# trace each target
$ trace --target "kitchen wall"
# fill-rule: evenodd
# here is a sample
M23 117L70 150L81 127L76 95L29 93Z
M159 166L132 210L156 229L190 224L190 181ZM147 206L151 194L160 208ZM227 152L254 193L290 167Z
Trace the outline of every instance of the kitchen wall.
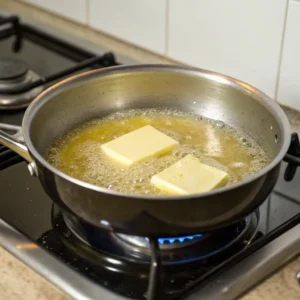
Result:
M191 65L223 73L237 78L257 87L281 103L296 109L300 110L300 58L299 54L300 36L297 32L300 24L300 0L154 0L22 0L86 25L141 47Z

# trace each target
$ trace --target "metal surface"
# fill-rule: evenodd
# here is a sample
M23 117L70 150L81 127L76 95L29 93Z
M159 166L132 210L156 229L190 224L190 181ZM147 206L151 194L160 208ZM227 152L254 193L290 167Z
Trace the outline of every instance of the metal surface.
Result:
M279 106L265 95L251 86L226 76L198 69L159 65L141 65L110 68L84 73L73 77L53 86L36 98L26 111L23 122L23 131L26 144L37 166L40 180L46 192L57 204L73 213L82 219L99 227L140 236L174 236L204 232L223 227L249 214L261 204L272 190L278 177L280 163L289 146L290 138L289 124L285 115ZM124 194L79 181L57 170L46 161L44 154L53 140L74 125L113 112L130 108L152 108L155 107L166 107L193 112L202 116L217 119L246 131L264 146L273 160L267 167L241 182L205 194L177 197L155 197Z
M72 40L68 42L70 36L64 35L59 38L57 30L50 34L41 29L41 24L30 25L21 23L17 16L8 16L0 15L0 40L1 44L0 59L0 78L2 74L0 82L0 119L20 114L23 115L21 108L26 108L36 95L37 95L54 80L62 79L62 77L87 67L106 67L118 64L113 54L98 49L95 53L87 50L89 43L84 43L85 49L76 46ZM24 160L22 158L4 146L0 146L0 171ZM33 163L27 166L31 174L36 175L37 171ZM80 63L74 66L74 62ZM6 114L4 113L9 110L11 111ZM99 57L99 53L104 53ZM1 120L2 123L7 120ZM6 24L2 28L1 25Z
M14 79L20 79L20 78L24 79L24 77L28 71L28 66L23 61L14 59L1 59L0 62L0 83Z
M172 250L185 247L190 246L198 242L204 236L200 234L196 235L186 236L182 237L166 238L163 240L168 240L168 242L163 242L159 243L159 246L161 250ZM148 249L148 251L150 247L150 243L148 238L144 237L133 236L122 234L115 234L115 237L123 244L127 247L144 249ZM169 242L170 240L174 240L173 242ZM162 238L158 239L162 241Z
M185 299L190 300L200 300L204 299L217 300L230 300L235 299L260 282L266 277L286 263L294 257L300 252L300 237L299 233L300 229L300 225L297 225L251 255L237 264L233 267L219 275L214 277L212 280L188 297Z
M43 85L32 89L28 91L15 94L10 94L11 91L22 88L42 78L30 69L23 77L15 79L7 80L0 81L0 110L15 109L19 109L25 107L27 107L32 100L43 91L44 87Z
M198 234L193 236L178 237L170 238L158 238L158 241L168 241L166 242L160 242L159 245L160 250L174 250L186 247L191 246L198 243L202 240L206 240L209 234ZM149 238L128 235L122 234L113 234L120 244L121 243L124 247L129 248L136 252L144 251L148 252L150 249L150 245ZM258 213L254 213L246 218L245 219L245 226L242 231L241 231L227 243L218 249L213 250L214 254L228 248L236 243L241 240L246 241L246 234L251 226L253 226L253 218L257 218L256 222L254 221L257 227L259 217ZM209 257L213 253L208 253L205 257ZM174 240L171 244L170 240ZM212 236L215 234L211 232ZM217 236L214 238L218 238Z
M161 289L160 287L162 283L162 277L161 266L162 266L159 247L158 242L156 239L150 239L151 257L150 269L149 284L146 297L147 297L147 300L156 300L160 297L160 293Z
M281 266L300 252L300 238L299 234L300 226L299 224L257 251L253 254L222 274L194 293L187 298L189 300L199 300L203 299L218 300L234 299L259 282L265 277ZM3 221L0 219L0 245L33 269L39 273L66 293L75 299L100 299L114 300L128 299L119 295L113 294L95 283L78 274L66 266Z
M10 133L10 137L11 137L20 142L24 142L24 138L22 132L22 127L20 126L3 123L0 123L0 130L4 131L8 131L6 132Z
M63 79L65 76L73 74L88 67L106 67L118 64L115 59L113 53L106 53L101 56L97 56L87 51L81 50L77 47L65 41L52 36L29 25L21 23L17 16L4 16L0 15L0 41L12 37L16 37L13 46L13 52L19 52L24 46L24 40L30 40L57 53L64 55L69 58L79 62L78 64L57 72L44 77L38 75L28 67L26 63L19 58L9 57L2 57L0 64L0 110L17 109L27 107L30 102L43 90L45 86L55 81Z
M2 145L0 145L0 171L14 164L19 163L23 161L23 158L21 157L16 153L12 151L8 148ZM20 142L24 142L24 139L22 134L22 130L20 126L13 125L2 123L0 123L0 131L5 131L9 133L11 133L12 137Z
M19 140L20 134L18 133L14 135L11 135L1 130L1 128L6 129L12 129L13 126L6 124L0 124L0 143L7 147L8 148L14 151L22 157L29 163L33 163L33 161L30 155L26 146Z
M135 245L121 239L116 233L107 231L89 224L80 220L73 215L59 212L54 208L52 211L52 225L60 239L70 246L74 247L78 252L85 253L84 257L95 257L95 253L89 249L94 249L94 252L108 253L113 257L128 260L132 260L136 263L150 263L150 245L148 248ZM227 253L234 253L238 249L242 249L256 234L256 230L259 222L257 213L254 213L242 221L220 231L214 232L210 234L202 234L203 238L196 239L194 244L183 244L176 247L162 244L161 240L170 240L170 238L158 238L163 263L165 267L179 265L185 266L189 263L193 263L206 260ZM150 239L143 237L137 237L127 236L128 240L132 239L134 243L141 242ZM69 232L66 239L63 233L67 231ZM88 251L82 249L88 245ZM63 222L59 221L63 218Z
M50 214L52 203L45 193L37 180L29 176L25 164L21 163L0 172L0 188L1 192L0 211L0 217L8 221L14 228L18 228L23 234L17 232L5 223L5 231L2 222L0 226L0 244L31 267L53 282L64 291L70 294L73 299L125 299L121 296L108 293L107 288L117 293L116 286L93 284L77 274L86 276L92 273L90 269L86 272L86 264L80 269L68 252L63 257L59 248L56 253L53 248L48 248L42 243L33 251L16 245L25 245L36 246L32 241L37 241L49 230L53 230L50 223ZM15 35L1 42L0 57L13 57L20 58L26 61L32 69L42 76L47 76L72 65L74 59L80 61L86 58L86 50L88 49L99 55L108 50L91 43L86 39L80 40L75 36L65 32L63 28L59 31L53 28L37 23L34 17L30 16L27 21L33 25L26 33L26 38L22 39L23 48L17 55L11 51L15 46ZM275 188L283 194L289 195L293 198L278 195L273 193L271 199L265 202L261 208L262 216L259 227L269 237L268 242L273 240L275 231L279 234L283 234L277 230L278 226L300 211L299 198L299 183L300 177L299 171L294 181L288 184L284 182L282 173ZM128 271L137 275L139 272L135 264L130 267L126 264L125 273L120 273L119 278L112 280L118 285L124 283L130 292L142 285L137 281L133 280L132 285L128 284ZM23 111L6 112L2 111L0 115L0 122L7 122L13 124L20 124L23 117ZM195 275L190 269L186 269L186 273L192 276L184 281L189 287L196 280L201 283L198 279L203 274L199 272ZM294 233L291 240L279 239L274 246L276 248L285 243L291 245L298 236L299 228ZM167 276L172 282L173 289L179 291L184 288L173 277ZM35 27L43 34L45 30L57 38L54 42L49 35L37 35ZM123 63L135 63L119 55L117 59ZM61 41L68 41L70 50L66 51ZM110 276L105 270L100 270L105 280ZM272 249L267 246L263 248L264 253L269 254ZM147 282L141 289L141 296L146 291ZM214 258L215 265L205 272L209 272L219 264ZM233 265L238 261L239 255L231 260ZM264 236L252 244L255 245L262 240L266 240ZM76 274L70 270L69 265L76 268ZM69 258L68 265L66 261L61 261L62 258ZM229 267L225 264L222 268L228 271ZM136 297L129 296L136 299L142 299L144 296ZM51 251L50 255L41 248ZM110 264L111 270L116 265ZM252 280L262 280L258 277ZM76 50L73 45L79 46ZM58 49L57 53L51 52ZM255 260L255 265L260 263ZM29 236L30 240L23 236ZM172 274L176 276L177 271ZM62 56L57 55L58 51ZM217 299L222 298L221 294ZM169 299L163 296L164 300ZM197 270L202 268L197 266Z
M3 247L16 257L22 261L59 288L74 299L81 300L103 299L108 300L117 300L128 299L126 298L115 294L101 287L75 272L48 253L9 225L0 219L0 245Z
M98 68L108 65L106 66L116 65L114 55L111 53L107 53L102 56L95 56L87 59L71 67L56 73L50 75L46 77L42 77L36 80L27 83L21 86L16 86L13 88L5 90L5 93L15 95L31 91L38 87L41 87L46 84L52 83L55 81L63 79L65 77L90 67Z

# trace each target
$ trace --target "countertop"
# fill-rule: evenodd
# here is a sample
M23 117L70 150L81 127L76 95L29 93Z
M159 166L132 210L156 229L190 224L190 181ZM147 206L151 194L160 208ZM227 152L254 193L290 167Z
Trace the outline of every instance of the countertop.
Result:
M128 62L132 61L136 62L161 63L177 63L167 58L152 53L110 37L101 33L35 8L33 8L21 2L0 0L0 9L14 12L21 15L28 21L33 18L45 26L51 25L53 32L58 28L64 28L69 38L76 33L77 36L86 41L93 47L102 47L118 53L122 57L122 61ZM37 299L41 300L54 299L71 299L65 294L13 256L0 246L0 299L28 299L33 300ZM240 299L247 300L256 300L265 299L279 300L300 299L300 287L297 282L296 278L296 274L300 269L300 256L299 256L263 282ZM299 132L300 126L300 113L285 107L284 109L290 121L292 130Z
M10 300L20 299L25 300L64 300L71 299L42 277L0 247L0 298ZM275 300L292 300L300 299L300 287L296 279L296 275L300 268L300 256L299 256L272 276L256 287L242 298L240 300L266 300L270 299Z
M299 256L272 276L264 281L263 283L253 289L248 294L241 298L241 300L266 300L270 299L275 300L293 300L300 299L300 286L297 281L296 275L300 270L300 256Z
M13 300L17 299L28 300L66 300L71 299L58 289L45 279L28 267L5 250L0 247L0 299Z

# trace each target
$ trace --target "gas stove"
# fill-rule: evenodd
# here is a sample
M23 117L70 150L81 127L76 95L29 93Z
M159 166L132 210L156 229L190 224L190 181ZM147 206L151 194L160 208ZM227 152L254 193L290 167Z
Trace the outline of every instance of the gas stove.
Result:
M239 222L216 232L174 237L167 236L153 239L105 231L94 227L57 208L44 192L37 179L31 177L23 160L4 147L0 146L0 245L52 282L72 297L78 299L233 299L241 295L285 262L300 252L300 203L298 182L300 178L298 174L290 184L283 180L283 171L273 192L259 209ZM119 64L118 56L108 51L90 51L88 44L84 50L75 40L61 39L31 25L25 25L17 16L0 17L0 129L15 132L17 138L22 139L22 135L19 127L26 107L34 97L47 87L70 75L87 69L113 66Z

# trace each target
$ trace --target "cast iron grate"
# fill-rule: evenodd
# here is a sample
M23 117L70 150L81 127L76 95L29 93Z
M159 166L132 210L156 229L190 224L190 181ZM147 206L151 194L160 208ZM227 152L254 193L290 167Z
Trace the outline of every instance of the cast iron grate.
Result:
M23 24L17 16L0 16L0 41L11 37L15 37L12 46L13 52L18 52L22 50L23 39L29 40L39 45L60 55L70 59L77 63L74 66L48 76L40 78L20 88L12 90L1 90L0 94L19 94L27 92L34 88L50 84L69 75L87 68L92 69L101 68L119 65L113 53L109 52L100 56L80 48L40 30L35 28L31 25ZM22 158L4 146L0 145L0 171L24 160Z
M0 171L15 164L19 163L23 161L23 158L19 156L4 146L0 145Z

